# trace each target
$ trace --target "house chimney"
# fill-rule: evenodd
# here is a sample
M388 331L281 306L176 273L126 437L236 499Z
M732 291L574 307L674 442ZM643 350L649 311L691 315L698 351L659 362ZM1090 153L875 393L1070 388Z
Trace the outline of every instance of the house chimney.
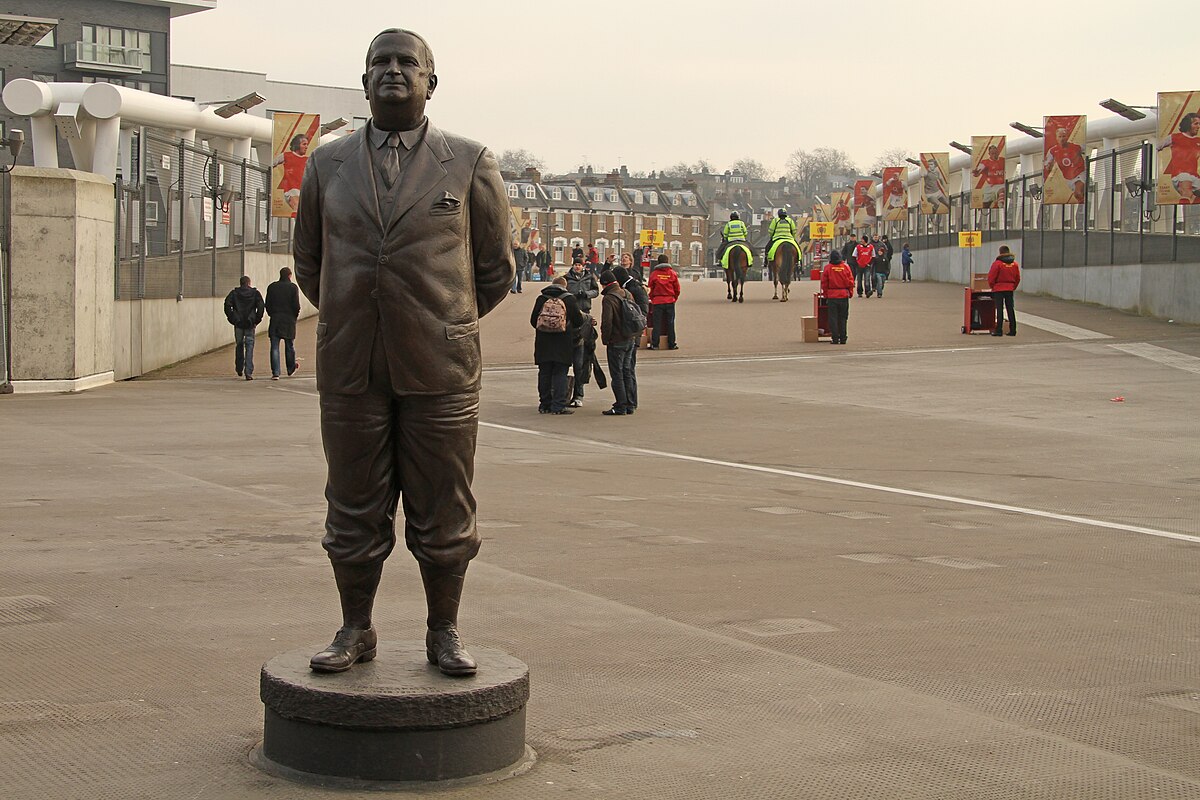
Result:
M526 179L534 183L541 183L541 175L539 170L534 167L526 167L524 172Z
M618 170L614 169L606 175L604 181L605 185L610 185L619 188L623 187L623 179L622 175Z

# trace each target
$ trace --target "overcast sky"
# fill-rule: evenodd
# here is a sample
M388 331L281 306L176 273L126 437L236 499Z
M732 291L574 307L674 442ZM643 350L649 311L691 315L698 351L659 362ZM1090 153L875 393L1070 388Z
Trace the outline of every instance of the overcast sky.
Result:
M602 171L624 163L636 172L704 158L722 170L740 158L754 158L781 172L791 151L829 146L847 151L863 170L885 149L944 150L949 139L968 142L971 135L1013 134L1007 123L1017 120L1038 126L1046 114L1110 115L1096 103L1110 96L1132 105L1154 105L1156 92L1200 89L1196 36L1200 26L1200 3L1190 0L1148 2L1011 0L1005 3L869 0L824 2L734 3L699 0L605 0L601 2L444 0L437 2L219 0L217 9L175 19L172 49L174 62L264 72L273 80L360 87L366 46L386 26L408 28L424 34L434 50L440 84L426 111L441 127L482 141L496 151L523 147L544 159L550 172L565 172L586 161Z

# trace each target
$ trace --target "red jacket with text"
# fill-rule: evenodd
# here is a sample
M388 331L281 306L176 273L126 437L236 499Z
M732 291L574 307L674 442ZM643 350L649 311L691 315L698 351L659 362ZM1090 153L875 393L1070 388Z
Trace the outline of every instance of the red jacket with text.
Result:
M649 298L652 305L675 303L680 295L681 288L678 276L669 264L659 264L649 275Z
M989 287L994 291L1015 291L1020 282L1020 273L1019 266L1011 254L1005 254L998 257L991 266L988 276Z
M821 277L821 290L826 298L852 298L855 286L855 279L851 268L844 261L837 264L829 263L824 267Z

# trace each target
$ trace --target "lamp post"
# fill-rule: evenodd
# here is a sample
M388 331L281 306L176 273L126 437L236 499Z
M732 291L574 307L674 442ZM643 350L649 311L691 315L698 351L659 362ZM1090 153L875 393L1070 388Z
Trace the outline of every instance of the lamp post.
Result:
M1142 110L1157 110L1156 106L1134 106L1128 105L1114 99L1110 98L1099 102L1100 106L1130 121L1137 121L1146 118L1147 115Z

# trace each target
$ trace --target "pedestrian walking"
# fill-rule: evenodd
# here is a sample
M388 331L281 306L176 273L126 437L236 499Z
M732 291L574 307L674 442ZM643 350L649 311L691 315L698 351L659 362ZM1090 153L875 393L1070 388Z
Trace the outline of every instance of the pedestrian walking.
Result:
M284 344L284 366L289 377L295 373L298 367L294 344L296 333L296 325L301 308L299 287L291 281L292 273L288 267L280 268L278 281L268 285L265 301L265 309L270 318L268 331L270 340L270 360L272 380L279 380L281 372L280 343Z
M909 243L905 242L903 245L901 254L902 270L902 282L912 282L911 272L911 268L914 261Z
M240 377L244 375L246 381L253 380L253 355L255 340L255 328L262 320L265 309L264 299L259 291L252 286L251 277L243 275L238 286L228 294L224 303L224 311L228 321L234 327L235 345L235 372Z

